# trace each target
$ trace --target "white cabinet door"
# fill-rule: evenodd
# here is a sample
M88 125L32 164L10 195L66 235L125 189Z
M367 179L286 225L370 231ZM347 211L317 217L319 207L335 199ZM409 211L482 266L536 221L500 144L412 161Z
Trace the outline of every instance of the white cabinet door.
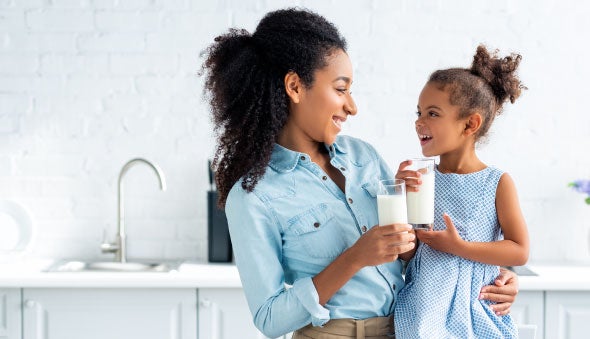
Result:
M198 307L199 339L225 339L246 338L250 339L267 338L258 331L255 327L242 289L235 288L204 288L198 290L198 296L199 302Z
M511 308L510 314L518 325L536 325L536 338L544 338L544 291L520 291L517 296L515 301Z
M128 288L116 289L54 288L24 288L23 293L24 308L23 315L23 339L127 339L131 338L154 339L196 339L197 334L196 323L196 289L136 289Z
M546 325L545 330L545 338L566 339L589 338L590 330L590 292L566 292L546 291L545 316Z
M10 289L0 289L0 339L16 339L21 338L21 290L17 288L12 288Z

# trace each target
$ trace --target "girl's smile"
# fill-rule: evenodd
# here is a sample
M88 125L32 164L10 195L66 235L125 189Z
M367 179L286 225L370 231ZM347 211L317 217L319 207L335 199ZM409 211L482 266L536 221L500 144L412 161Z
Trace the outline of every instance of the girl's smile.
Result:
M425 134L421 134L419 131L418 134L418 138L419 136L421 146L423 146L429 142L432 138L432 136Z

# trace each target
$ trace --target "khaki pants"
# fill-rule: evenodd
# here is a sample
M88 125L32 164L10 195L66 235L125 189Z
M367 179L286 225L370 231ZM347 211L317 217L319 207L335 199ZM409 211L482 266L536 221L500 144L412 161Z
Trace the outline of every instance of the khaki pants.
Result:
M352 338L363 339L367 338L376 339L382 339L395 338L394 329L393 316L387 317L376 317L362 320L348 319L333 319L328 322L322 327L315 327L310 324L294 332L292 339L335 339Z

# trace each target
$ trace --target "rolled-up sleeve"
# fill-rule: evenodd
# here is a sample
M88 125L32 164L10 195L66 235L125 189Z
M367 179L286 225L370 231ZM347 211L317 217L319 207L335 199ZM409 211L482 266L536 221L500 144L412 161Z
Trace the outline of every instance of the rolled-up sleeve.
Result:
M311 316L313 326L323 326L330 318L329 311L319 304L319 296L310 276L307 278L303 278L296 281L293 286L293 290L303 307L308 311Z
M229 194L225 207L236 262L249 307L253 317L255 326L265 335L271 337L277 337L301 328L311 323L316 326L325 324L329 319L329 311L319 304L319 297L311 278L302 278L294 282L292 288L286 288L284 271L281 264L282 258L282 240L280 227L273 213L255 193L248 193L244 191L238 182Z

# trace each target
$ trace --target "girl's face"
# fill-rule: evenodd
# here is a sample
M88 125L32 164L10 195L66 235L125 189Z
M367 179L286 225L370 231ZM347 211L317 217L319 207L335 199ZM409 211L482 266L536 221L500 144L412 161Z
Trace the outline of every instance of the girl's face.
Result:
M283 132L287 133L293 141L298 143L302 141L321 142L329 145L333 143L349 115L355 115L357 111L355 103L351 96L350 88L353 80L352 66L348 56L343 50L337 50L327 57L327 66L315 72L315 78L310 88L299 87L299 101L291 106L290 116Z
M416 131L420 140L423 156L434 156L443 155L461 149L467 145L466 141L465 130L468 118L459 119L459 106L450 105L450 94L446 91L439 89L439 84L427 83L420 94L417 109L417 119L415 123Z

